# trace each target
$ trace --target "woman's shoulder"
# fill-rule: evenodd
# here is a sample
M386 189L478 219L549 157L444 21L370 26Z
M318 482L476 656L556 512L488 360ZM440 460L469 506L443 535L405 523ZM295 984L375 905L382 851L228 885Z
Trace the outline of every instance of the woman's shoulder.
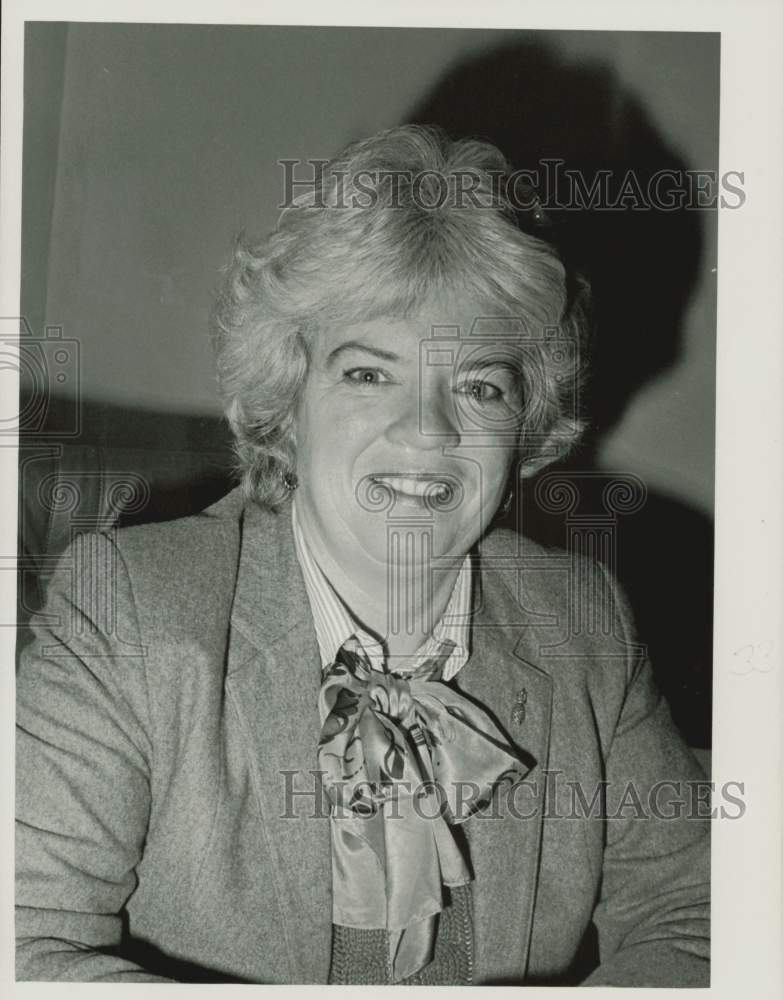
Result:
M545 659L551 672L575 681L579 664L596 683L602 679L622 688L637 672L645 658L645 650L638 640L632 612L624 591L608 564L578 550L549 547L511 530L501 529L487 535L480 546L481 583L501 605L507 621L521 627L521 639ZM499 579L504 582L501 588L494 582Z
M540 594L548 601L558 604L567 600L576 582L605 581L609 579L614 584L611 574L603 563L578 551L546 545L517 531L506 528L498 528L489 532L482 540L479 547L479 564L483 575L489 574L505 576L518 582L524 581L526 591Z
M575 548L569 549L546 545L517 531L506 528L498 528L489 532L481 541L479 552L482 571L507 571L519 579L519 574L524 574L528 589L542 587L551 597L558 596L565 601L577 584L588 585L602 591L607 589L624 603L623 596L610 567L600 560Z
M134 569L142 569L149 564L157 567L159 571L172 574L182 571L192 572L199 568L212 570L220 563L231 564L236 562L245 503L241 491L237 488L212 505L196 514L167 521L142 524L120 528L111 533L111 540L117 547L126 561L132 561Z
M97 622L102 620L98 605L114 618L124 609L131 609L134 617L146 618L154 628L204 615L209 618L226 613L230 605L237 568L245 503L240 491L234 490L215 504L194 515L169 521L77 533L61 555L46 587L48 607L63 599L68 606L79 607L89 597L89 615Z

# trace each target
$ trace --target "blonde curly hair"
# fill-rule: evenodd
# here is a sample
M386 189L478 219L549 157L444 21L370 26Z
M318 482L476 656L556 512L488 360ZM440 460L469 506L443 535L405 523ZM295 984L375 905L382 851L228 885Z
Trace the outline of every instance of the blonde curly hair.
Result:
M532 335L523 372L526 417L519 438L520 475L528 475L569 450L583 430L577 403L587 322L589 288L578 276L568 275L561 258L546 236L542 212L535 205L530 224L523 220L503 181L513 171L499 150L488 143L471 139L453 141L433 127L400 126L350 145L326 164L313 186L284 209L274 231L260 243L239 237L212 315L220 393L234 437L238 468L246 495L274 508L287 496L286 479L295 465L294 416L297 400L308 371L309 346L323 325L412 316L434 292L468 294L491 314L517 315Z

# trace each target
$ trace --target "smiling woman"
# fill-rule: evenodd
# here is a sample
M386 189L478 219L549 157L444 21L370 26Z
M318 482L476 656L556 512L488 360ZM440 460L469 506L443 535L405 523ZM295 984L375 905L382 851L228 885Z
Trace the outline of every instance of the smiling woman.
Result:
M314 336L374 320L405 320L429 310L430 327L418 325L422 352L433 335L454 334L465 354L475 345L475 337L515 351L526 394L525 419L516 429L531 472L544 451L550 461L576 441L581 425L573 403L585 332L587 288L577 275L568 275L547 237L547 221L531 194L531 211L522 211L518 182L511 193L502 182L512 169L496 147L473 140L450 142L433 129L402 127L354 144L327 165L318 180L285 210L274 233L260 244L239 243L214 315L222 393L234 431L247 493L277 503L286 496L280 481L293 467L293 402L307 371L306 357ZM448 194L445 199L424 197L434 177ZM569 347L567 364L561 361L563 345ZM553 330L559 341L548 342Z
M302 532L334 587L362 622L387 639L389 656L412 654L444 611L462 557L486 531L518 474L528 475L564 453L577 439L581 425L575 404L586 321L587 286L568 274L544 235L547 221L534 199L524 226L517 181L513 200L502 180L512 169L495 147L475 141L450 142L434 130L407 126L358 142L328 164L317 181L283 212L276 232L259 246L240 243L214 316L222 393L236 441L246 494L274 504L283 500L292 482L301 483L297 507ZM420 542L402 551L390 573L390 550L382 512L365 501L368 483L384 484L396 509L426 507L432 521L416 533ZM391 579L410 593L402 605L409 617L399 635L389 637ZM427 500L438 496L438 483L458 483L463 502L442 512ZM433 486L419 496L411 481Z
M268 983L574 983L679 987L708 984L708 834L704 815L673 807L703 775L671 723L622 599L605 568L571 553L546 552L493 525L511 489L571 447L581 431L576 389L583 367L588 289L558 258L534 198L527 213L507 199L503 181L512 169L494 147L472 140L454 142L431 128L401 127L357 143L326 165L317 184L286 209L266 241L238 243L214 315L221 392L235 438L241 486L196 518L79 538L64 558L19 670L18 974L21 978L105 980L229 979Z
M469 360L460 366L456 341L451 346L452 363L421 364L422 348L438 325L454 330L471 329L478 307L468 301L427 302L410 320L376 320L350 327L332 326L323 331L311 351L309 370L295 411L296 473L299 484L296 505L302 532L333 586L363 623L387 640L389 657L413 654L444 611L463 557L486 530L508 490L522 423L517 375L497 362L493 342L473 344ZM395 558L393 578L412 592L401 608L411 616L392 634L387 619L392 606L388 591L391 557L386 529L390 508L419 518L418 532L408 528L408 539L416 543ZM382 507L367 502L368 484L386 487L389 504ZM458 489L460 503L447 503Z

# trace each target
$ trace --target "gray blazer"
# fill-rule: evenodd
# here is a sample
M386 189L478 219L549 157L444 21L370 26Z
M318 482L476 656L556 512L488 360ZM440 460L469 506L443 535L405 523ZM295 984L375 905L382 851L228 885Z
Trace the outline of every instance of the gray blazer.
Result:
M286 508L278 515L247 504L234 492L203 514L184 520L79 537L64 556L18 670L17 974L19 979L76 980L233 979L267 983L324 983L328 978L331 934L330 831L315 777L319 656ZM708 985L708 821L648 815L649 790L659 781L697 781L703 775L675 729L630 631L624 605L600 567L526 544L520 557L517 536L498 532L482 543L480 608L473 627L473 655L456 680L463 691L481 701L535 765L521 786L498 791L487 814L472 817L465 826L474 872L475 983L549 982L566 973L592 920L597 935L601 965L586 982L623 985ZM589 812L589 801L604 780L608 819ZM586 802L574 799L577 782Z

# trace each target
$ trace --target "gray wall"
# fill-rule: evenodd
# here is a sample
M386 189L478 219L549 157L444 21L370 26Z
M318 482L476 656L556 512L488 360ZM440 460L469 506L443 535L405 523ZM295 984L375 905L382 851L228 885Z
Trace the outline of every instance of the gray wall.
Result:
M615 90L636 100L666 144L688 166L703 169L717 166L718 49L715 36L589 32L525 32L381 29L265 28L89 24L28 26L26 54L26 110L24 184L23 309L37 335L48 322L81 342L81 391L86 399L109 400L159 411L217 412L206 318L232 236L243 226L258 234L274 224L281 188L280 158L327 156L347 141L408 119L448 70L510 42L542 42L566 67L597 66ZM717 219L705 216L697 271L682 317L682 333L674 363L635 391L620 419L598 442L601 465L639 473L653 489L710 513L713 500L714 375ZM633 337L635 316L628 315L628 336Z

